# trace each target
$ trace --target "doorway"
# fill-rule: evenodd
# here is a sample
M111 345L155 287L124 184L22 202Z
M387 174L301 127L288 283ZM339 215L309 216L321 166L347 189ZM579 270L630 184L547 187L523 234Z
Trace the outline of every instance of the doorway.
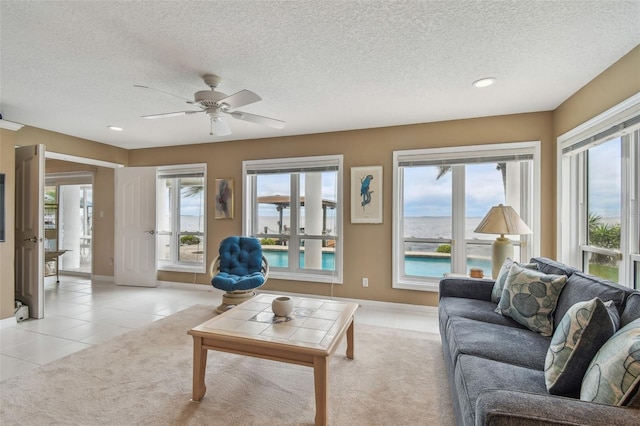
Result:
M47 205L57 206L59 227L57 244L59 250L66 252L58 258L58 272L69 275L90 276L92 272L93 246L93 174L74 173L73 175L67 174L46 174L45 195L45 212Z

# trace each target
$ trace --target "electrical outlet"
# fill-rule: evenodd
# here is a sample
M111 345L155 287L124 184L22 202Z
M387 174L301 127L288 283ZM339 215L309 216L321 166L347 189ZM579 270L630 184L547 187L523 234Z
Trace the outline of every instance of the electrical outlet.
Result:
M368 278L362 278L362 286L364 287L368 287Z

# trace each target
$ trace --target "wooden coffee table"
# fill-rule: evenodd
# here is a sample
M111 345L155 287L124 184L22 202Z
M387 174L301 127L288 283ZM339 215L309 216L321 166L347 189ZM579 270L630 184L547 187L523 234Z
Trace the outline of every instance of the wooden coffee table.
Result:
M206 393L206 387L204 381L208 350L214 350L313 367L314 371L316 410L315 425L328 425L328 359L335 351L343 336L347 336L346 357L352 360L354 356L354 314L358 306L354 303L308 298L293 298L295 305L293 313L286 319L275 317L271 309L271 301L278 296L262 294L242 304L199 325L188 332L194 339L193 372L193 401L200 401Z

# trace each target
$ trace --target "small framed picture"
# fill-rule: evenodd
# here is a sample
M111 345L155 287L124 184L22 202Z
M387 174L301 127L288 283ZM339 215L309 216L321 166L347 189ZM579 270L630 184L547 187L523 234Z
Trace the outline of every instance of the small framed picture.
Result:
M383 166L370 166L366 167L351 167L351 223L382 223L382 199L383 195L382 190L383 186L382 182L383 172Z
M215 179L215 219L233 219L234 203L234 190L233 186L234 184L233 179Z

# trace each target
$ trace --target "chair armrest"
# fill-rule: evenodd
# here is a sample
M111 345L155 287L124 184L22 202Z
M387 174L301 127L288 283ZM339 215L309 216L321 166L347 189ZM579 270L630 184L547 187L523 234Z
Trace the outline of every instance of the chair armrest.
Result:
M219 255L210 263L209 273L212 279L219 271L220 269L220 257Z
M640 424L640 410L632 408L607 405L558 396L536 394L504 390L493 390L482 393L478 398L476 404L476 425L501 426L578 425L589 425L598 426L612 424L628 426Z
M439 281L439 298L446 297L456 297L491 301L491 294L495 280L490 279L470 278L445 278Z

